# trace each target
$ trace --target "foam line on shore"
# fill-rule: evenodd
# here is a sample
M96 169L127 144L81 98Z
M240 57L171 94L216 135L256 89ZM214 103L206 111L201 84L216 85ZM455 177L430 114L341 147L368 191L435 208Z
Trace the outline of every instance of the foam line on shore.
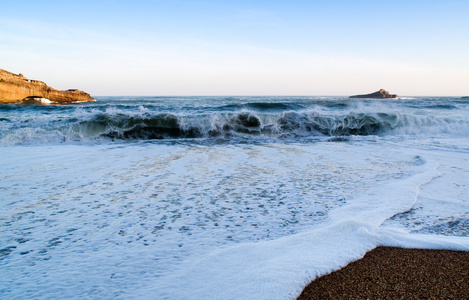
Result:
M351 262L361 258L365 253L382 244L389 243L401 236L392 235L391 231L379 230L382 222L396 213L405 211L411 208L419 192L419 187L428 182L438 175L435 163L422 166L422 172L403 181L399 180L378 188L361 199L356 199L353 205L346 205L335 210L328 222L313 230L273 240L232 246L209 253L201 259L185 262L169 276L155 284L151 290L145 291L145 295L160 298L168 297L202 299L216 295L228 299L242 299L246 298L263 299L288 299L296 297L307 283L316 278L341 268ZM384 211L380 205L373 206L373 200L379 190L387 191L379 197L379 204L388 203ZM185 282L185 286L180 286L179 282ZM412 236L408 236L407 240L412 241ZM406 241L401 237L402 243ZM231 284L235 280L236 285Z

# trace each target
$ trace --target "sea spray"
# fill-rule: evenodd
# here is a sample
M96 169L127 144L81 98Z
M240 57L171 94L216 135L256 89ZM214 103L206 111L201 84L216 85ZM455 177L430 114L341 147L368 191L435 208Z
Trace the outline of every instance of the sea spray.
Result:
M271 101L239 104L226 104L219 106L210 106L205 109L185 107L180 108L176 100L168 98L144 105L140 105L119 101L114 105L90 104L78 106L43 106L37 105L23 106L17 105L17 110L12 110L11 104L3 109L9 116L3 120L1 126L0 143L5 145L68 142L75 142L159 140L203 139L207 142L225 140L231 142L289 142L297 140L326 140L331 137L375 136L393 138L398 138L403 135L428 136L445 134L450 136L467 135L469 124L468 116L460 110L468 106L459 104L457 109L448 109L448 105L434 104L430 110L427 103L420 108L404 109L407 103L387 103L379 102L373 103L345 101L341 99L332 99L326 104L321 100L312 100L308 103L300 98L300 105L293 102L281 102ZM452 112L451 117L447 114L448 110ZM434 107L443 107L438 110ZM194 104L201 101L197 99Z

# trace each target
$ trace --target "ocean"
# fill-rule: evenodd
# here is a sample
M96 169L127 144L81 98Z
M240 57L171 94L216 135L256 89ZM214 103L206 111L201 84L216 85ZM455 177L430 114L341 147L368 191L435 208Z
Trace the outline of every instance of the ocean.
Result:
M399 99L349 99L344 97L96 97L96 102L62 105L0 105L0 299L295 299L310 281L360 258L368 251L378 246L394 246L414 248L469 250L469 99L446 97L403 97Z

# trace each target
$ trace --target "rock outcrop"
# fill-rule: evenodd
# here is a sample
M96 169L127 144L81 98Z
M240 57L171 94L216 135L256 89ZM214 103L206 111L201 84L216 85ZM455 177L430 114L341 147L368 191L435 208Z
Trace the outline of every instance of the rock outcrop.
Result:
M21 74L16 74L0 69L0 102L7 103L16 103L25 100L31 101L33 99L47 99L53 102L65 103L69 102L92 101L96 100L87 93L76 89L72 89L64 91L57 90L48 86L44 82L35 80L30 80L26 78Z
M358 95L351 96L348 98L373 98L377 99L392 98L398 98L398 95L394 94L389 94L389 92L384 90L385 89L381 89L378 91L370 94Z

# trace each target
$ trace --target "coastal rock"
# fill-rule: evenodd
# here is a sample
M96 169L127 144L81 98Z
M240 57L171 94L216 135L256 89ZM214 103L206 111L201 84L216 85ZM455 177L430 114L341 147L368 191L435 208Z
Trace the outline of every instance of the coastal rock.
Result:
M83 91L75 89L65 90L67 91L61 91L48 86L44 82L36 80L30 80L23 76L23 74L16 74L0 69L0 103L17 103L24 100L29 101L36 99L45 99L54 102L66 103L69 102L96 101L89 94ZM46 102L42 100L38 102Z
M370 94L356 95L351 96L348 98L373 98L377 99L394 98L398 99L398 95L394 94L389 94L389 92L383 89L381 89L378 91Z

